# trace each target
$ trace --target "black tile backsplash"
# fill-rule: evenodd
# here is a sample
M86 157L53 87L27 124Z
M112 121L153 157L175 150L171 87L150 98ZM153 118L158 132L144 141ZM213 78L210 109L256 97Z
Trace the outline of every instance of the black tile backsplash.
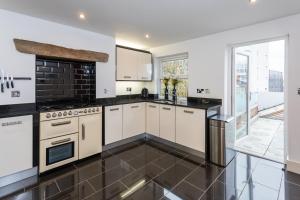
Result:
M96 98L96 70L94 62L81 62L51 59L47 58L37 57L36 60L36 101L39 102L58 101L63 100L88 101L94 101Z

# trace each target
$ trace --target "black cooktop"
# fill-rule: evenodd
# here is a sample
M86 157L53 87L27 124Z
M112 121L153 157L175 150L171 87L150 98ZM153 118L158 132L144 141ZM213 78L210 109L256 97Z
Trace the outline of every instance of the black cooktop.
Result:
M79 102L67 102L62 103L52 102L53 103L47 102L49 103L37 104L37 110L41 112L53 111L60 110L66 110L82 108L92 107L94 104L95 103Z

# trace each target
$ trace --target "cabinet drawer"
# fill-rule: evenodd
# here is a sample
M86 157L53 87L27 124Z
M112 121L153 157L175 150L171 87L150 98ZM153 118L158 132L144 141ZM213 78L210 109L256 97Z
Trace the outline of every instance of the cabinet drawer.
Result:
M57 137L58 136L74 133L78 132L78 119L77 117L75 118L69 118L54 120L41 122L40 125L40 138L41 140L49 138Z
M145 103L136 103L132 104L129 104L123 105L123 139L127 138L141 134L145 132Z

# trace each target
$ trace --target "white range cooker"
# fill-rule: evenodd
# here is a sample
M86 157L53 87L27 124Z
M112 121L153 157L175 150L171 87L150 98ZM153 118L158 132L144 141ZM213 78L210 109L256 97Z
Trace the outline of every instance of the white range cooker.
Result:
M102 152L102 106L90 107L82 107L78 108L75 106L66 107L62 111L61 107L52 106L40 108L40 141L39 164L39 172L42 173L46 171L90 156Z

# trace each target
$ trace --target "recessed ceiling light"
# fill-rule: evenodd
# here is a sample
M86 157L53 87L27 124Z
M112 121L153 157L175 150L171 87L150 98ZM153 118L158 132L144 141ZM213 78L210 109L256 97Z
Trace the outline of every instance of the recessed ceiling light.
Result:
M149 36L151 35L147 34L144 36L148 39L151 37Z
M255 4L257 1L258 0L249 0L250 4Z
M85 19L86 17L84 13L80 13L79 16L80 19Z

